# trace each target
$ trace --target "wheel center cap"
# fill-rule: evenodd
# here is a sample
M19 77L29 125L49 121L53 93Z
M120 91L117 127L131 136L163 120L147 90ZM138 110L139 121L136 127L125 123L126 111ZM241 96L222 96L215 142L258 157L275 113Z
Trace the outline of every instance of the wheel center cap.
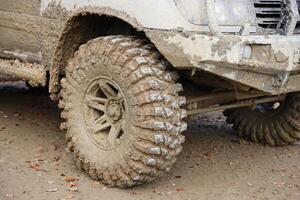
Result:
M119 101L114 99L110 99L110 101L109 99L106 105L106 113L109 118L114 122L116 122L121 119L122 115L122 111Z

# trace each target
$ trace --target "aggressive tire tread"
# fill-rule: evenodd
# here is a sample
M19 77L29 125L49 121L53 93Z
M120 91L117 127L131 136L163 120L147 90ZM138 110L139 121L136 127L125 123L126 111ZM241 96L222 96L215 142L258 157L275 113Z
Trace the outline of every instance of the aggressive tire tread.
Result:
M61 117L66 121L62 123L61 128L66 129L67 133L68 146L78 167L86 171L92 178L100 180L109 186L126 187L130 187L154 180L164 172L162 171L168 171L176 160L176 156L181 152L184 137L181 133L186 130L187 124L181 120L186 117L186 111L180 107L185 103L185 99L177 94L182 91L182 86L175 83L179 76L174 72L168 72L169 67L168 64L157 51L154 47L145 40L133 37L121 36L108 36L94 39L83 45L79 49L69 61L66 70L66 78L62 79L61 84L62 87L59 107L63 109ZM72 95L77 92L76 88L83 82L88 74L93 72L93 68L99 61L103 63L108 63L121 66L120 78L126 80L126 88L131 96L132 105L137 111L135 118L136 123L132 125L137 132L141 132L128 148L128 151L123 154L120 162L106 168L96 166L93 160L83 154L78 143L78 139L74 133L76 126L72 119L77 117L73 111L75 106L72 101Z
M247 140L263 144L267 144L273 146L281 146L291 144L295 142L300 139L300 116L299 112L300 104L300 93L292 93L288 94L285 101L281 107L271 115L266 117L262 117L253 111L249 108L245 108L229 110L224 111L224 114L227 118L227 123L233 124L233 128L237 133L240 136Z

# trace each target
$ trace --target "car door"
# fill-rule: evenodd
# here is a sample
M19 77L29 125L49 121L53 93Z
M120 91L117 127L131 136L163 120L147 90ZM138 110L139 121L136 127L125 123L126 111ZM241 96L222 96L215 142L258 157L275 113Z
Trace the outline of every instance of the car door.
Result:
M33 61L41 61L42 57L41 52L41 39L39 31L41 26L40 25L43 20L41 16L40 17L41 0L0 0L0 58L17 58L22 60Z

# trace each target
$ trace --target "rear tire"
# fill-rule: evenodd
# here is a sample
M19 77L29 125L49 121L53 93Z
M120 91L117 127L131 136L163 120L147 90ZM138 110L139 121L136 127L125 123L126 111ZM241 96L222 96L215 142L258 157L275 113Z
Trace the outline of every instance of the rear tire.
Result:
M262 113L254 110L250 108L242 108L224 111L224 115L227 116L227 121L229 124L233 124L233 128L237 133L240 136L247 140L258 143L263 144L267 144L273 146L281 146L296 143L300 138L300 93L292 93L288 94L284 102L281 102L280 106L275 110L271 112Z
M59 105L63 109L62 116L66 121L60 127L67 130L67 138L70 150L77 165L84 170L93 178L101 181L109 186L130 187L154 180L172 167L178 154L182 151L182 144L185 138L181 133L187 129L187 123L182 121L186 116L186 111L180 107L187 101L177 93L183 89L181 85L175 83L179 76L174 72L169 72L167 63L152 45L145 40L124 36L109 36L93 39L81 47L69 61L66 70L66 78L62 80L62 98ZM101 122L103 116L104 124L109 122L111 126L106 130L101 128L97 133L96 124ZM120 127L113 130L122 130L122 135L118 137L111 137L110 134L113 127ZM121 103L109 97L114 91L118 98L123 99ZM88 124L93 115L99 119L91 122L95 123L93 127ZM86 96L91 99L90 94L96 95L92 97L95 101L86 100ZM106 102L103 107L99 101ZM105 93L110 90L110 94Z

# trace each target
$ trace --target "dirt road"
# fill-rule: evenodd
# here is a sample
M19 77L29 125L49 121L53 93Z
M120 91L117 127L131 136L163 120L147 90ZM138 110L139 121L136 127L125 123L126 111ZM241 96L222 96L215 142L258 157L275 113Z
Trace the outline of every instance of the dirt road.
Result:
M60 120L58 107L45 95L35 95L26 90L22 83L0 86L0 199L35 200L61 200L65 199L80 200L119 200L148 200L152 199L193 200L248 200L252 199L275 200L300 200L300 145L278 148L265 147L243 141L234 136L230 127L224 123L224 117L219 113L200 117L192 122L186 134L187 141L175 167L167 174L154 182L140 187L125 190L106 187L100 183L92 180L74 166L68 154L65 150L66 144L63 133L59 129Z

